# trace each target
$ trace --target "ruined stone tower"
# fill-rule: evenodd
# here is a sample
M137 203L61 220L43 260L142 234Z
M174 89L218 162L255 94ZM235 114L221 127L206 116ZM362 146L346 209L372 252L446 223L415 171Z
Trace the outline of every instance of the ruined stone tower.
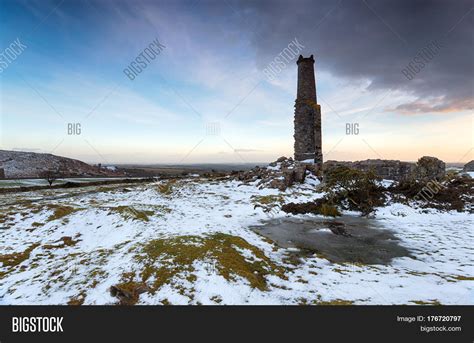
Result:
M314 59L312 54L308 59L300 55L297 61L298 69L298 74L297 97L295 103L294 128L294 158L298 161L304 161L309 160L313 161L318 165L322 165L322 161L321 122L321 114L320 105L317 104L315 79L314 72Z

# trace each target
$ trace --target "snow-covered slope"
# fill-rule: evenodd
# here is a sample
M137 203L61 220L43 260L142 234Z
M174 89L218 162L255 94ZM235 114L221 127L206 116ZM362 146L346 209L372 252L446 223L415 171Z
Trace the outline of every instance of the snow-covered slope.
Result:
M334 263L318 253L299 255L295 248L283 248L249 228L263 220L285 218L287 214L279 210L279 204L294 201L307 201L323 196L315 188L317 180L307 179L305 184L295 186L283 192L276 189L258 189L255 185L234 181L220 181L192 178L169 183L165 181L143 185L103 187L95 190L91 187L78 190L51 190L10 195L0 200L0 304L117 304L120 299L109 291L113 285L131 293L129 301L139 304L413 304L474 304L473 216L468 213L415 209L398 203L379 209L374 219L382 229L392 230L403 246L411 251L411 257L394 258L389 265L350 263ZM313 215L299 215L306 219Z
M58 156L50 154L14 151L0 150L0 169L2 169L6 178L38 178L42 172L49 170L60 170L64 176L93 176L102 174L97 169L97 168L78 160Z

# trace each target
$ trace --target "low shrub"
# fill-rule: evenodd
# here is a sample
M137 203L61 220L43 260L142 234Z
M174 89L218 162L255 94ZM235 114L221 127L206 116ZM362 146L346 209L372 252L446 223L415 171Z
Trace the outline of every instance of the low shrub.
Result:
M474 196L474 180L470 177L457 174L447 174L444 180L440 182L435 180L423 182L411 179L401 181L388 188L392 195L393 201L405 203L409 204L412 200L420 203L421 207L426 208L433 208L441 210L455 210L460 212L467 210L472 211L472 208L467 208L472 205L472 200Z
M323 181L323 190L327 192L325 198L327 203L333 204L341 208L350 210L359 211L363 215L367 215L374 211L374 208L385 204L386 198L384 193L385 189L379 185L380 178L372 171L363 171L344 166L338 166L326 172Z

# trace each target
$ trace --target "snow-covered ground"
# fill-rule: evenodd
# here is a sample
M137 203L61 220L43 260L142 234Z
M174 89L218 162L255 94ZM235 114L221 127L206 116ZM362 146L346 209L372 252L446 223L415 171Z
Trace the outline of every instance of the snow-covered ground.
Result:
M169 183L165 181L138 185L120 185L64 190L58 189L27 193L0 195L0 304L115 304L120 300L110 294L110 287L116 285L142 285L137 304L373 304L413 304L417 303L474 304L474 236L472 215L466 213L419 210L400 204L379 208L374 219L382 227L393 231L402 245L411 251L412 257L395 258L389 265L368 265L330 262L320 254L297 256L294 248L282 248L248 228L264 220L288 216L278 208L281 203L306 201L323 196L314 190L318 180L308 178L306 183L281 192L275 189L259 189L251 184L245 185L236 181L209 181L198 177Z

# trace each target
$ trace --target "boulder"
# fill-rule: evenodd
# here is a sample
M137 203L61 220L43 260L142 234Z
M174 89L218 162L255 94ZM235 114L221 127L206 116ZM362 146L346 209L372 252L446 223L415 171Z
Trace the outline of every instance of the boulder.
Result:
M415 179L420 180L427 181L434 180L438 180L442 179L445 175L446 168L446 164L442 161L434 157L424 156L419 159L417 163L414 171L414 175Z
M294 169L294 181L297 183L304 183L305 178L306 176L306 172L307 168L306 165L302 164L298 165L296 165Z
M463 172L474 172L474 160L471 160L471 161L465 164L463 170Z

